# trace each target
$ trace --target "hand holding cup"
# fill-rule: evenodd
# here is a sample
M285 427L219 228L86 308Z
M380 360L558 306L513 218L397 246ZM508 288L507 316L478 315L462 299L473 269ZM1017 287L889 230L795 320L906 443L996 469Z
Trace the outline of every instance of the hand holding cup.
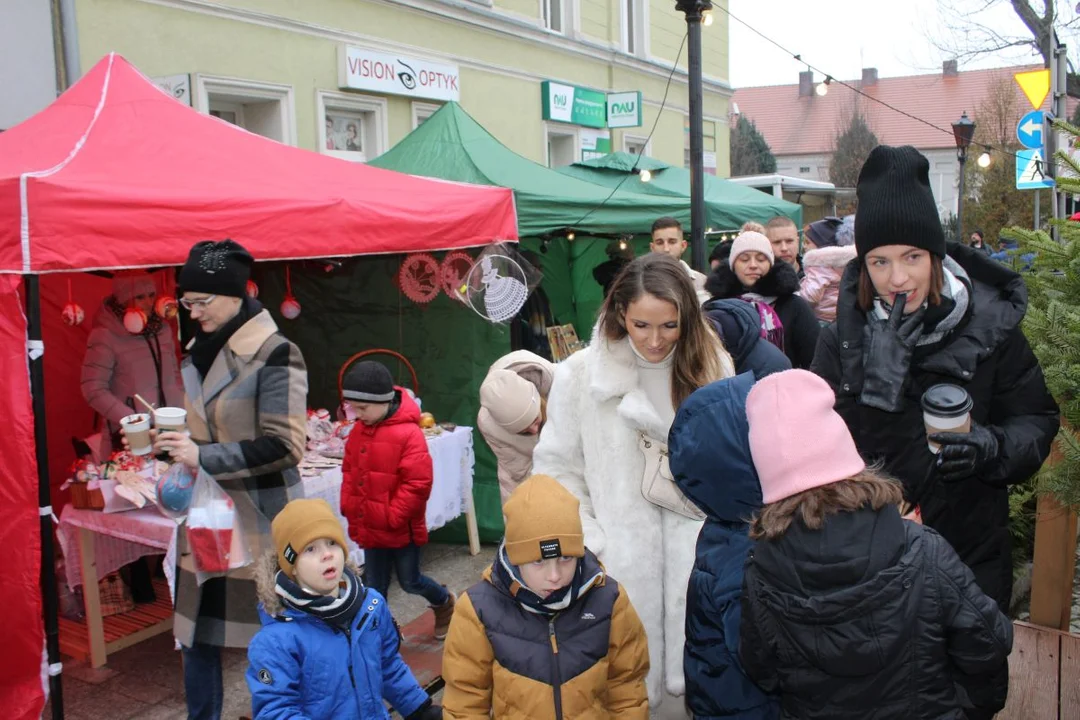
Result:
M154 444L154 451L158 453L167 454L171 461L181 463L194 470L199 467L199 446L194 443L186 432L170 431L159 431Z

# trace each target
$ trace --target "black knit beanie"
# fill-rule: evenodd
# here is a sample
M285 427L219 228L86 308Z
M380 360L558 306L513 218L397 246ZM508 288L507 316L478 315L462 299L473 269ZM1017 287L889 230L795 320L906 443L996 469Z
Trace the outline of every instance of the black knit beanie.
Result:
M807 231L807 235L817 248L833 247L838 245L837 237L837 232L843 223L843 219L833 216L829 216L810 224Z
M860 259L875 248L890 245L908 245L923 249L943 259L946 253L945 239L936 203L929 182L929 161L913 147L877 146L870 154L860 172L857 188L858 207L855 219L856 248Z
M244 247L230 239L219 241L202 241L193 246L185 263L181 269L178 279L179 292L195 292L241 298L245 296L247 283L250 277L253 258Z
M342 385L342 395L344 399L370 403L389 403L394 399L395 395L392 376L388 369L380 363L375 361L363 361L353 365L345 375Z

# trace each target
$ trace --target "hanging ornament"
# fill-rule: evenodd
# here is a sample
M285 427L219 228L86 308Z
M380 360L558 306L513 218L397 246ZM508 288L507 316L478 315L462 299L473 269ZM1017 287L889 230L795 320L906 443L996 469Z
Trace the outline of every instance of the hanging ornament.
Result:
M126 330L133 335L140 334L146 327L148 320L146 313L138 308L130 307L124 313L123 323Z
M259 294L259 289L257 284L253 280L248 280L246 286L246 295L252 298L257 298Z
M301 314L301 305L292 293L290 268L286 265L286 296L280 307L280 311L283 317L290 320L296 319Z
M461 285L472 268L474 261L467 253L460 251L456 251L446 254L440 267L440 281L441 289L450 297L461 302L466 302L460 292Z
M407 255L400 268L398 278L400 287L403 294L415 303L422 304L428 303L436 298L440 290L440 267L438 262L432 255L425 253Z
M179 306L175 297L164 295L155 300L155 313L164 320L171 320L178 316Z
M73 301L71 281L69 277L67 282L68 286L68 301L62 310L62 319L65 324L69 326L78 326L85 320L85 312L78 304Z

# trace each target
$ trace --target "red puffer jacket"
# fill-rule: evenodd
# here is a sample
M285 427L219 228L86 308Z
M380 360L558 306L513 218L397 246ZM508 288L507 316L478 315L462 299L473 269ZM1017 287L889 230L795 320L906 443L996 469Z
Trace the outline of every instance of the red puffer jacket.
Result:
M425 437L419 425L420 409L408 394L398 387L397 392L399 406L389 417L373 426L356 423L348 436L343 463L343 480L341 492L341 509L348 522L350 536L362 548L394 549L407 546L411 542L421 546L429 539L425 520L426 506L433 482L433 468Z

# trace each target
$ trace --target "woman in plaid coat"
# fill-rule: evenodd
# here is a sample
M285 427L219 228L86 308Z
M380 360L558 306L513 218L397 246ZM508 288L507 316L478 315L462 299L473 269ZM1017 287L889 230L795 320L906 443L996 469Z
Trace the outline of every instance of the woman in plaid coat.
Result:
M174 461L207 471L232 498L254 555L273 547L269 523L291 498L303 496L297 467L306 443L307 372L301 352L280 333L269 312L245 293L253 257L235 241L226 241L196 243L179 275L181 302L200 326L181 366L189 435L165 432L156 437L156 449L167 449ZM174 632L183 649L186 699L191 720L219 720L223 698L220 648L246 647L260 626L255 581L250 568L241 568L198 584L186 539L182 534L176 588Z

